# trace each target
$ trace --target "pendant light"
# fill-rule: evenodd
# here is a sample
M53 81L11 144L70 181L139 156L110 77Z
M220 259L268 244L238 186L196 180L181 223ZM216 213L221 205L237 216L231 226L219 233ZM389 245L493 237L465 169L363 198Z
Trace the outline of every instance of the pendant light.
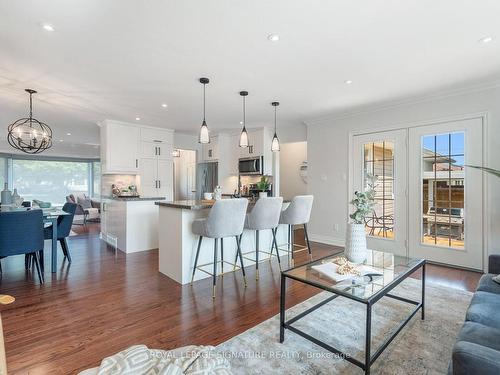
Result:
M248 96L248 92L246 91L241 91L240 94L242 96L243 100L243 128L240 137L239 143L239 147L247 147L249 146L248 135L246 128L246 96Z
M24 90L29 93L29 109L30 107L29 117L16 120L15 122L8 126L8 132L7 139L9 144L13 147L23 152L30 154L35 154L40 153L48 149L52 146L52 130L48 125L34 118L32 114L32 95L38 92L30 88Z
M271 104L274 108L274 135L272 141L271 150L272 152L276 152L280 151L280 147L279 140L277 136L277 106L279 106L279 102L272 102Z
M210 143L210 139L208 127L206 123L205 116L205 85L209 83L209 79L207 78L201 78L200 77L199 82L203 84L203 121L200 129L199 138L199 143L203 144L207 144Z

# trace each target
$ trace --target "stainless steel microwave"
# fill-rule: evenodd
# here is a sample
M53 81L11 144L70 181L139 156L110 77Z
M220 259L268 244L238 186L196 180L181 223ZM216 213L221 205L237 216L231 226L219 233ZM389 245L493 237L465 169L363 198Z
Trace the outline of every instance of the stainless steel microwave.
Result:
M263 157L261 156L262 157L240 158L239 161L239 174L242 175L262 175L263 173Z

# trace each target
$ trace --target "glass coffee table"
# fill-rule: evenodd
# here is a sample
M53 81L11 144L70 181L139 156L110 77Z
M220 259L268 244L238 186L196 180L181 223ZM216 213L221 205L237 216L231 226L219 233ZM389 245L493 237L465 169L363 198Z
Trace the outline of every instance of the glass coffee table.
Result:
M366 375L370 373L370 367L392 341L420 309L421 319L425 318L424 306L425 296L425 269L426 263L425 259L415 259L390 253L369 250L367 259L363 264L373 268L378 275L374 276L355 277L351 280L347 280L337 283L330 278L322 274L312 267L330 262L335 258L344 257L344 252L328 256L312 262L286 270L281 273L280 320L280 344L284 341L285 328L322 347L327 350L343 357L348 361L364 370ZM366 323L365 356L364 362L360 361L304 332L293 326L293 324L315 310L330 302L340 296L359 302L366 306ZM410 314L376 350L372 355L371 349L371 318L373 305L383 297L388 297L416 306ZM333 293L328 298L287 321L285 317L286 285L287 278ZM393 289L418 269L422 269L422 276L421 301L415 301L399 296L390 293Z

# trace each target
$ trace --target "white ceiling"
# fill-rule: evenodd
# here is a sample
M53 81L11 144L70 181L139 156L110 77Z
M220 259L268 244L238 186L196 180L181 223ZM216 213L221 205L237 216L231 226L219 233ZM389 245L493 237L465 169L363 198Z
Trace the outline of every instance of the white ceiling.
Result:
M207 121L211 129L238 127L241 116L240 90L248 90L247 115L249 127L273 123L271 101L280 100L279 114L280 126L299 124L306 119L315 118L365 105L443 90L500 78L500 2L496 0L372 0L368 1L302 0L245 1L235 0L147 0L20 0L0 2L0 120L5 126L27 112L27 97L22 89L30 87L40 91L35 100L35 116L53 127L57 137L69 142L98 144L97 121L107 118L133 122L138 115L143 124L172 128L186 132L198 130L201 120L201 85L196 80L203 75L212 81L207 87ZM497 39L487 44L478 43L479 39L490 34ZM278 33L281 41L274 43L266 39L269 33ZM40 25L45 22L53 24L55 32L45 31ZM167 110L161 107L162 102L168 104ZM353 80L353 84L347 85L344 80Z

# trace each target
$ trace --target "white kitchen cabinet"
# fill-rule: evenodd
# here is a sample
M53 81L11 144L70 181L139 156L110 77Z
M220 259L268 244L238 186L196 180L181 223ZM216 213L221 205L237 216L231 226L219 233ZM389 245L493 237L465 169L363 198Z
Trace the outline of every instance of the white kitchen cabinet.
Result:
M140 195L146 197L165 197L167 200L171 200L173 195L173 159L161 159L157 157L155 158L144 158L140 160L141 167L140 178Z
M101 165L103 174L137 174L139 169L139 137L140 129L136 126L110 120L106 120L101 123Z
M173 200L173 159L168 160L160 159L158 161L158 190L157 192L158 196L166 197L166 200Z
M217 161L219 157L218 146L218 137L211 137L211 142L207 144L202 144L201 162L204 162Z
M168 160L172 158L173 145L168 143L162 143L158 141L156 142L145 141L141 141L140 146L141 154L141 158L160 158L158 159Z
M140 163L140 194L147 197L158 196L157 192L158 186L158 160L155 156L151 158L141 158Z

